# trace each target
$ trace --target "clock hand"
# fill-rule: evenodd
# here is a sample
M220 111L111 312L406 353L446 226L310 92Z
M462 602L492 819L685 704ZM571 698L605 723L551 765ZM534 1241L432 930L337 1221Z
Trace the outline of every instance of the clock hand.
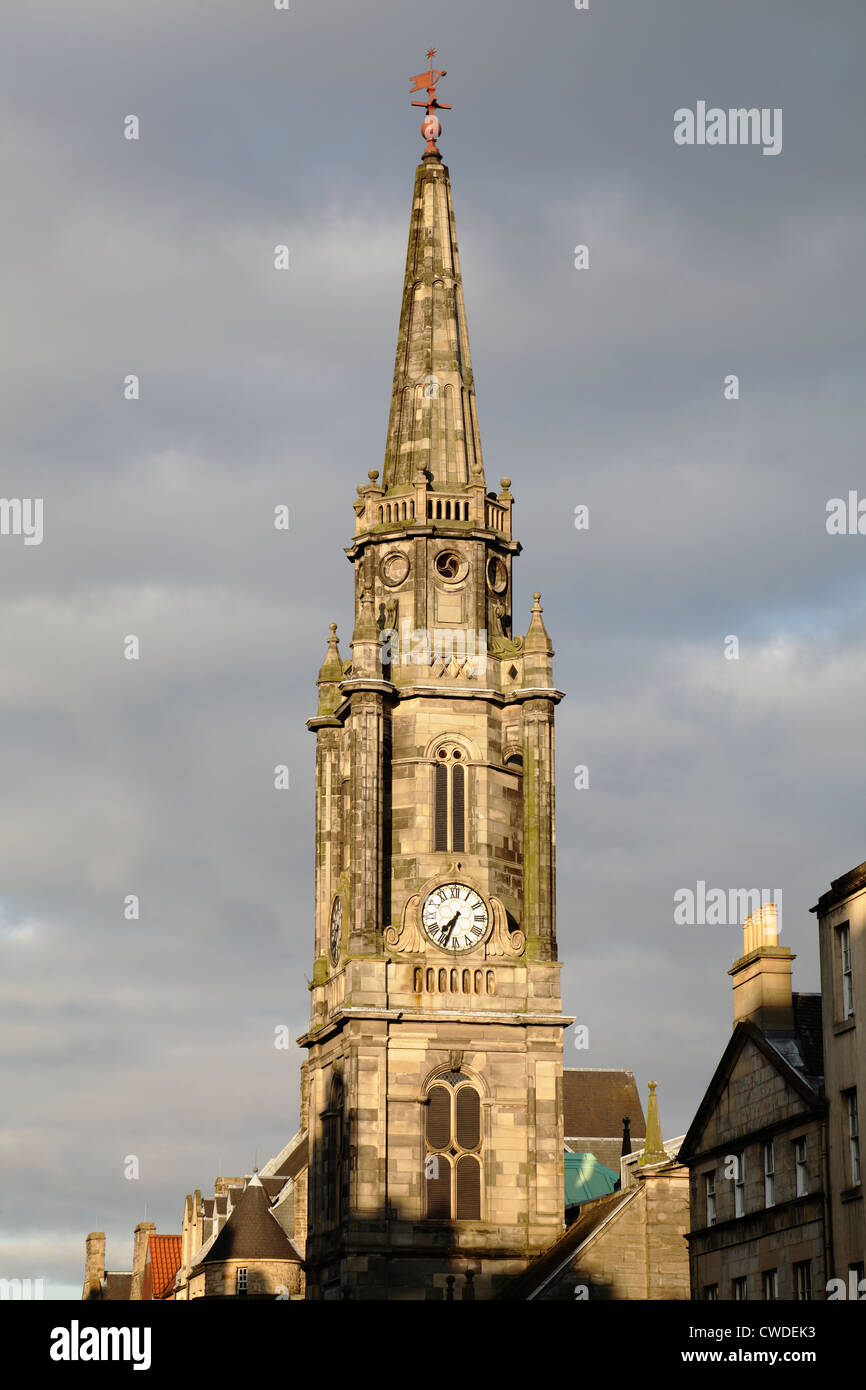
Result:
M460 912L458 911L444 929L444 934L440 943L443 947L446 945L455 925L460 918Z

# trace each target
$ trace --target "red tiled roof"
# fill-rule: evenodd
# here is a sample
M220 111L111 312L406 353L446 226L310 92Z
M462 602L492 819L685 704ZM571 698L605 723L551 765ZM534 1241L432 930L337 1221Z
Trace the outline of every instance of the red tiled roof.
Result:
M172 1235L150 1234L149 1239L149 1256L152 1270L153 1300L166 1298L173 1290L175 1276L181 1265L181 1235Z

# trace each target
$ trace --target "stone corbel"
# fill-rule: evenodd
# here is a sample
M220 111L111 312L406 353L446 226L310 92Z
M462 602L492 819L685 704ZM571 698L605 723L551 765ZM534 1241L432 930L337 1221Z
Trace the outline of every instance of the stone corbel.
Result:
M526 942L525 934L519 929L513 931L509 930L506 910L503 903L497 897L491 897L490 901L493 913L493 930L487 944L487 957L503 956L512 958L522 955L525 950Z
M405 953L415 953L423 949L418 914L420 895L416 894L409 897L404 907L400 929L390 925L384 931L384 941L387 949Z

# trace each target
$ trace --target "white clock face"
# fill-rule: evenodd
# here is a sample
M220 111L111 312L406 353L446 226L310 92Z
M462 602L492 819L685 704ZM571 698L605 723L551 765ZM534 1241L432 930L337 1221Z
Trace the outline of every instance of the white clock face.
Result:
M447 883L432 890L424 901L421 916L422 924L429 939L440 948L455 952L468 950L477 945L484 937L488 924L488 911L483 899L475 890L462 883Z
M332 908L330 926L330 948L332 961L336 965L339 959L342 927L342 900L338 895L334 900Z

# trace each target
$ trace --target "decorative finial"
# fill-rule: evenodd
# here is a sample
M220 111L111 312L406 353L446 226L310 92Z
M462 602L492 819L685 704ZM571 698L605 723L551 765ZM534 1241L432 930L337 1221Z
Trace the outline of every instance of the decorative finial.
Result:
M664 1148L661 1129L656 1091L657 1085L656 1081L650 1081L647 1113L646 1134L644 1141L644 1149L639 1161L639 1167L646 1167L668 1161L669 1156Z
M436 142L441 132L441 125L435 113L439 109L453 109L448 105L440 104L436 98L436 88L438 81L446 75L445 70L438 71L433 68L432 61L436 51L433 47L427 51L427 57L430 62L430 70L409 80L414 83L411 92L427 89L427 102L413 101L412 106L426 107L426 115L421 127L421 132L427 143L424 154L440 157Z
M371 482L375 484L379 476L379 471L376 469L372 469L368 471L368 476Z

